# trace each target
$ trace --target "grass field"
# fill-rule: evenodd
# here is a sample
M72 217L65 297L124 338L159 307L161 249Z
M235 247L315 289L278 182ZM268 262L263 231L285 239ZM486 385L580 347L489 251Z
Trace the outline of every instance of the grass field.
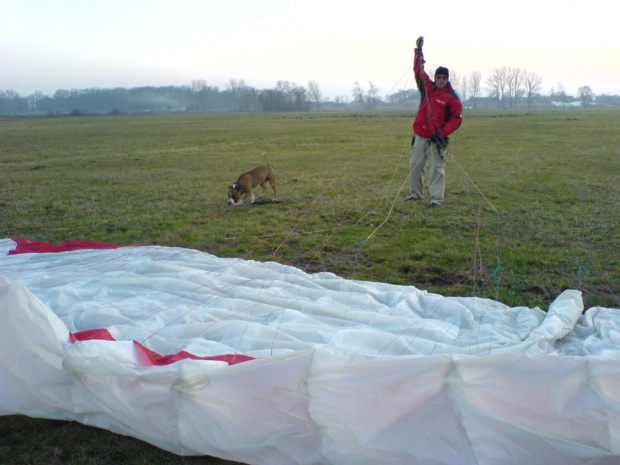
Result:
M411 285L448 296L483 296L511 305L545 308L566 288L582 290L586 308L597 306L620 308L619 212L620 200L620 112L587 111L581 110L538 112L469 112L460 130L451 137L445 205L431 210L422 202L406 202L412 113L253 114L245 115L150 115L0 120L0 236L57 242L84 239L124 244L158 244L194 248L218 255L291 264L309 272L330 271L346 278ZM67 423L5 416L0 419L0 456L14 463L227 463L209 458L181 459L133 440ZM240 173L263 163L262 153L267 154L278 173L280 203L234 208L226 205L227 188ZM67 450L71 442L80 445L74 457ZM101 435L101 440L87 441L91 435ZM123 456L110 457L110 448Z

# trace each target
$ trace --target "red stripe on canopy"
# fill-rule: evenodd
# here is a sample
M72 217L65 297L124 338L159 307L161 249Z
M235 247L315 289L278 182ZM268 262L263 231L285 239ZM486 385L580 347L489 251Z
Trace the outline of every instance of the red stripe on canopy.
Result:
M54 253L78 250L91 249L111 249L123 247L120 245L111 244L93 241L79 240L74 240L56 244L40 241L33 241L25 239L13 239L17 245L16 249L9 251L9 255L25 253Z
M87 330L74 333L70 333L70 342L72 343L77 341L96 340L100 340L115 341L115 339L108 330L104 328L99 329Z
M222 361L232 365L244 362L251 360L255 358L237 354L229 354L210 356L197 356L182 350L176 354L164 356L148 349L138 342L134 341L134 344L139 354L142 361L145 365L156 366L168 365L186 359L212 361Z
M161 355L145 347L134 340L134 344L139 356L141 362L147 366L161 366L170 364L187 359L211 361L222 361L232 365L255 359L253 357L237 354L228 354L209 356L198 356L185 351L181 351L175 354L169 355ZM70 342L73 343L79 341L97 340L114 341L116 340L108 330L103 327L98 329L87 330L74 333L70 333Z

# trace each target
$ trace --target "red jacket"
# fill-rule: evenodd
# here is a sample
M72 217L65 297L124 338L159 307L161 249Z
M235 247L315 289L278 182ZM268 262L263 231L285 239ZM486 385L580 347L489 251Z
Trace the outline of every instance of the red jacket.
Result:
M421 95L421 101L413 127L414 133L420 137L429 138L439 131L445 138L458 129L462 121L462 105L459 98L449 82L443 88L437 87L425 71L418 55L418 51L416 48L414 62L414 72L417 85Z

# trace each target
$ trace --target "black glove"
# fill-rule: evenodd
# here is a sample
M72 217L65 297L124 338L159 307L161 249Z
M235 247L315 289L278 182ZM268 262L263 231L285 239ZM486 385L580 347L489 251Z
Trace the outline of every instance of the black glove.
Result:
M416 41L416 48L420 50L422 49L424 42L424 40L422 36L420 36Z
M444 136L439 132L437 132L430 138L431 142L435 143L439 148L444 150L446 149L449 142L449 138Z

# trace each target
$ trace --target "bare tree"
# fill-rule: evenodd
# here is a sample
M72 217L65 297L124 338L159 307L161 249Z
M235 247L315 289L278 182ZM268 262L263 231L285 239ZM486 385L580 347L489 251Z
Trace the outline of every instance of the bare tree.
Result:
M367 98L366 100L368 109L373 109L377 107L379 100L380 102L379 93L379 89L371 82L369 82L369 89L367 94Z
M402 106L409 104L414 104L412 103L419 99L419 91L412 89L404 89L391 94L386 97L386 101L391 104Z
M518 99L523 92L523 88L524 72L519 68L510 68L510 66L507 70L507 85L509 101L509 108L515 108L517 104Z
M26 98L27 103L29 111L34 112L36 112L40 102L42 102L47 99L46 98L44 94L40 91L35 91L35 92Z
M532 107L531 106L534 95L536 95L542 86L542 77L534 72L526 72L524 76L524 87L525 93L528 103L528 108Z
M589 86L581 86L583 87L579 87L578 92L581 103L583 108L586 108L593 102L594 98L594 94L592 90Z
M234 111L240 110L241 104L241 99L242 89L246 87L246 82L242 79L238 80L234 79L230 79L228 85L230 100L229 107Z
M191 88L193 92L198 92L206 88L208 83L204 80L200 79L195 79L197 80L192 80L191 84Z
M239 95L239 109L242 111L248 111L252 108L257 106L257 99L258 95L257 90L250 86L248 86L242 79L241 84L237 91Z
M459 96L464 103L468 97L468 91L469 83L466 76L461 76L457 73L453 72L453 77L450 81L452 86Z
M458 93L460 90L461 85L461 81L460 76L458 72L454 70L451 70L450 73L449 81L454 90Z
M296 84L286 80L278 80L276 84L276 89L284 93L290 92L292 88L296 87Z
M276 83L275 89L267 89L258 93L258 102L264 111L307 111L311 108L311 104L307 90L303 87L288 81L281 80Z
M486 83L489 88L491 97L496 97L498 100L498 105L500 108L506 104L506 96L508 85L509 75L508 68L504 67L495 68L493 75L486 79Z
M322 94L318 83L314 80L310 80L308 83L308 92L311 100L315 105L317 109L320 109L322 100Z
M482 73L480 71L476 71L471 73L469 80L469 88L471 93L471 97L470 97L473 101L473 108L477 108L477 98L480 96L481 90Z
M364 106L364 93L360 86L358 81L355 81L353 91L352 90L354 104L355 103L359 104L362 109Z
M459 74L459 73L453 70L451 71L450 72L450 83L454 91L460 96L461 100L465 100L463 93L464 86L463 85L463 80Z

